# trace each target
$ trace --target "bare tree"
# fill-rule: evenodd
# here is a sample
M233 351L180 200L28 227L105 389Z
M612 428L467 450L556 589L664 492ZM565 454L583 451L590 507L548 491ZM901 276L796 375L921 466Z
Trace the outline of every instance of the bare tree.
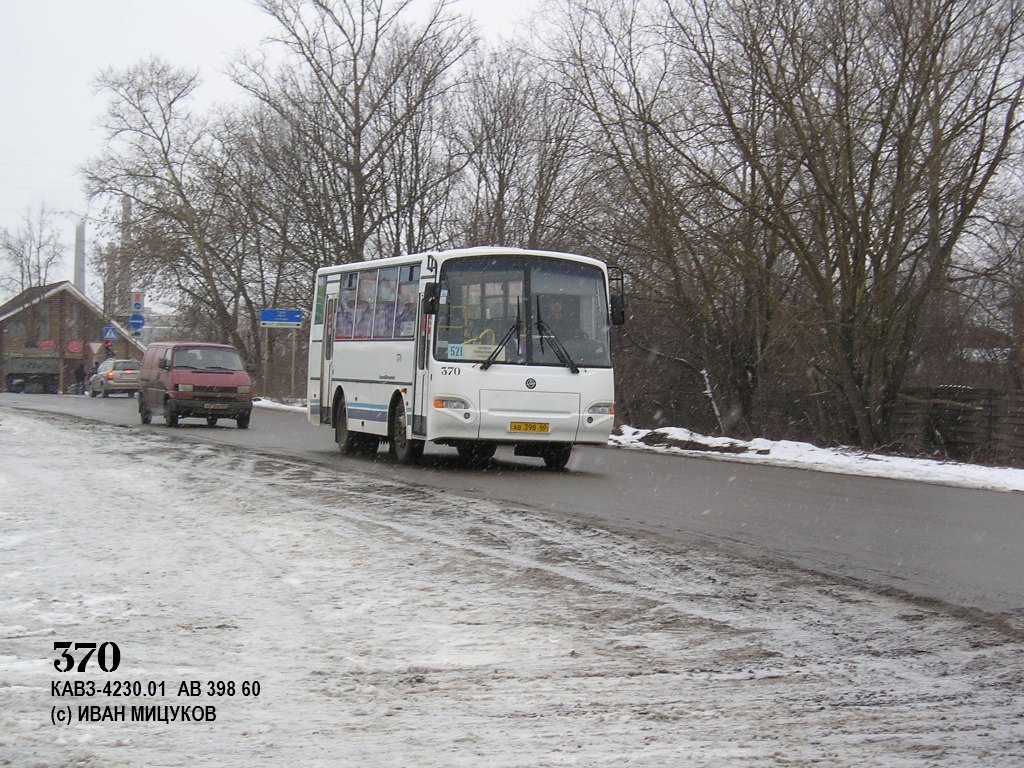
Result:
M251 296L244 254L221 212L227 173L221 144L208 123L192 117L189 101L199 83L196 75L153 59L121 71L108 70L99 76L99 89L110 97L105 124L109 139L106 150L85 168L90 192L95 196L113 196L131 201L131 220L123 222L122 248L128 247L135 273L184 309L190 305L197 307L197 315L205 320L203 330L207 336L236 344L248 360L259 361L252 318L258 311L258 297Z
M0 288L16 296L30 289L46 286L53 277L53 270L62 263L67 250L59 235L55 222L56 213L41 204L36 210L27 210L23 215L21 224L16 230L0 229ZM47 306L41 303L27 304L19 319L24 329L25 346L31 347L47 335L46 330L49 319Z
M766 232L756 213L766 196L754 173L722 135L721 127L709 110L705 90L693 76L690 56L666 30L666 18L655 5L637 0L596 0L563 3L559 36L547 53L567 91L592 116L583 137L601 174L605 214L593 232L605 241L596 249L626 268L634 294L634 323L624 332L625 352L632 362L626 389L644 391L649 416L714 418L720 428L750 427L764 417L761 389L777 338L778 307L791 291L792 266L777 238ZM695 409L684 404L695 399L700 405Z
M456 66L472 43L463 21L448 13L449 0L438 2L423 23L407 23L411 0L388 6L381 0L261 0L262 7L277 21L289 59L275 70L263 61L248 60L236 70L236 79L258 100L280 116L305 152L305 195L310 207L307 226L322 230L326 246L318 255L322 263L351 261L398 252L408 242L418 242L419 234L406 228L415 222L417 206L435 182L442 184L451 172L444 162L430 163L429 123L424 117L457 83ZM397 159L411 162L409 169L392 167Z
M480 55L473 63L471 83L460 110L467 166L460 186L465 207L463 242L555 249L578 249L581 245L580 234L588 229L584 223L595 208L592 168L587 147L578 139L584 115L575 101L565 98L564 91L550 79L551 73L516 48L508 46Z
M472 39L443 34L424 45L397 46L390 51L390 67L397 70L386 109L390 114L389 122L398 128L383 165L386 178L384 211L388 211L374 240L373 252L385 255L416 252L449 244L452 238L451 211L454 188L465 167L465 156L459 149L460 126L456 124L456 111L453 106L464 87L464 71L458 66ZM440 81L434 71L438 62L454 54L459 57ZM448 48L457 41L459 46L454 53ZM402 33L411 39L415 32L408 30Z
M55 220L58 214L41 204L36 210L26 210L21 219L21 223L16 229L0 228L0 263L4 268L0 273L0 288L13 295L30 288L46 285L52 277L53 272L63 261L67 253L67 248L61 238Z
M953 349L960 357L960 362L980 355L987 368L1004 369L1007 389L1024 390L1024 193L1017 178L1007 172L1001 179L1004 190L998 205L991 206L983 226L976 231L970 258L960 262L954 278L957 292L969 310L963 313L981 340L990 342L987 349L983 343L972 343L973 355L960 348Z
M807 348L820 350L813 363L843 396L850 438L868 449L887 442L889 416L912 359L923 310L944 281L959 244L998 169L1006 162L1019 121L1018 112L1024 81L1019 77L1021 8L1014 2L943 0L922 3L891 0L853 4L806 0L778 0L754 5L727 0L677 8L665 0L679 44L696 55L731 141L758 179L767 200L757 216L797 260L814 323L803 323ZM751 83L756 95L763 121L750 120Z

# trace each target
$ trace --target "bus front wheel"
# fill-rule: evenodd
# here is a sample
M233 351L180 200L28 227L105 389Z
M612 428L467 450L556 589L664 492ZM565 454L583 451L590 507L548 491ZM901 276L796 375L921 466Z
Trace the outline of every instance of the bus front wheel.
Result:
M554 470L563 470L567 465L571 457L572 445L567 446L562 446L546 449L542 455L546 468Z
M390 423L390 452L399 463L404 464L416 463L422 455L424 448L424 441L409 438L407 432L407 422L404 402L400 398L396 398L392 405Z
M342 400L335 409L334 415L335 439L338 445L340 453L345 456L351 455L358 452L358 443L357 434L349 430L348 426L347 413L344 402Z
M457 449L460 459L467 464L471 466L481 466L486 465L496 452L496 445L492 443L477 442L473 443L458 444Z

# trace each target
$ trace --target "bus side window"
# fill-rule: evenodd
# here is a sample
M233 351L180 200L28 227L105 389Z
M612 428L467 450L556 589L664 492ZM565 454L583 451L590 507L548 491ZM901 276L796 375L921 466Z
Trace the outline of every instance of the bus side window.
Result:
M394 334L395 338L411 338L415 335L417 316L417 282L406 282L399 285L399 295Z
M343 298L339 301L335 315L335 322L334 326L336 338L350 338L352 333L352 311L350 307L346 306L345 299Z
M339 295L336 315L335 338L340 339L349 339L353 336L354 322L354 314L357 280L357 273L347 273L342 276L341 290Z
M353 338L369 338L372 327L372 303L360 297L357 301L355 309L355 318Z
M388 339L392 338L394 319L394 302L385 304L378 304L375 313L373 329L373 338L378 339Z
M358 289L356 302L353 334L354 338L369 338L372 333L377 277L378 270L374 269L359 273Z
M376 305L373 322L372 336L376 339L389 339L393 338L396 303L398 299L397 283L400 271L396 268L380 268L376 294Z

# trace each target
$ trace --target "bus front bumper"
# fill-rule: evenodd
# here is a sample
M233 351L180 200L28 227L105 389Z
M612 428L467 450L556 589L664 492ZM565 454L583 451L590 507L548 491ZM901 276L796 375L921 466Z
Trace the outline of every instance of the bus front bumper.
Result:
M479 394L479 408L472 408L475 404L467 402L465 408L434 408L431 417L433 423L430 430L438 442L455 441L482 441L508 444L540 442L547 443L567 443L606 444L613 425L614 415L605 413L583 413L579 393L538 392L512 392L501 390L481 390Z

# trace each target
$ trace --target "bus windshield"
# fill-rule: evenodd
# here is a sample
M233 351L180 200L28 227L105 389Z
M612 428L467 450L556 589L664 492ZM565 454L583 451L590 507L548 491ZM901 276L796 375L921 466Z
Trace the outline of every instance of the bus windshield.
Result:
M508 255L468 257L444 261L439 277L440 292L434 348L436 360L480 362L485 369L493 364L564 366L574 370L578 367L610 367L609 317L604 275L600 269L591 265L545 257Z

